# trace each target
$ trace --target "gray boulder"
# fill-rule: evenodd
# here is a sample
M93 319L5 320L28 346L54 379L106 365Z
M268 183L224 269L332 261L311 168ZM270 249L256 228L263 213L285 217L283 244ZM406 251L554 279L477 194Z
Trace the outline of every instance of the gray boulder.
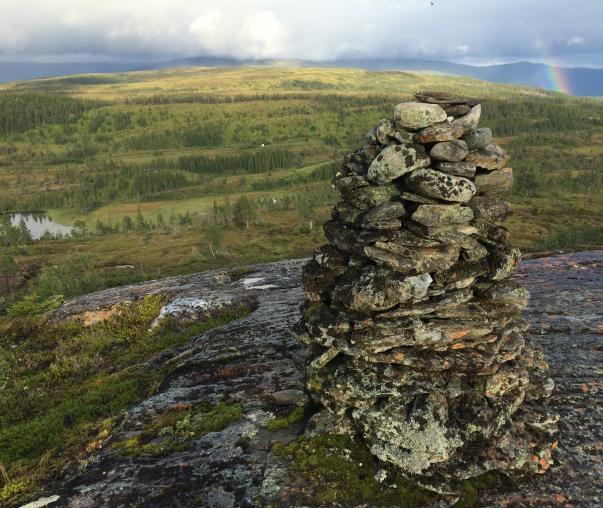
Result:
M435 104L426 104L418 102L406 102L395 105L394 112L394 120L397 128L415 131L426 128L431 125L446 121L447 115L445 111L439 106Z
M405 183L412 191L425 196L451 202L457 202L461 203L469 201L476 192L476 187L471 181L465 178L450 175L431 169L418 169L406 176Z
M467 155L469 151L466 142L462 140L455 140L453 141L447 141L439 143L433 146L430 152L430 156L441 161L458 162L462 161Z
M430 160L422 148L403 145L390 145L383 149L379 155L375 158L369 167L367 175L368 180L380 184L387 183L417 168L426 167L430 166Z
M481 105L477 104L471 108L470 112L454 120L451 124L457 125L463 128L464 132L468 132L477 129L478 125L481 115Z
M466 142L469 149L471 151L484 147L490 144L492 140L492 132L490 128L479 128L475 130L467 133L463 136L463 140Z

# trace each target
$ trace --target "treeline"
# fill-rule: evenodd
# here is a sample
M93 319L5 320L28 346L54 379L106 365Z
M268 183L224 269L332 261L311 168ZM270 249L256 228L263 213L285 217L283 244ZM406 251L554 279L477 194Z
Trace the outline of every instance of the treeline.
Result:
M234 170L238 173L256 173L278 169L297 167L302 163L302 157L298 152L277 148L266 148L249 152L229 153L210 156L200 154L180 156L177 160L177 168L182 170L206 174L226 174Z
M118 199L130 200L134 199L143 200L148 195L168 190L183 188L198 184L199 180L195 176L178 171L163 169L142 168L131 166L112 166L110 162L98 167L89 166L83 171L75 172L71 170L64 175L72 174L73 178L66 178L65 181L58 180L62 187L48 190L32 195L12 198L8 196L3 200L2 209L9 210L18 207L41 209L56 208L77 208L83 211L91 211L102 205ZM69 184L69 180L77 182Z
M73 123L80 119L86 111L99 107L104 103L54 94L0 92L0 137L23 132L39 127L52 124L58 124Z
M57 172L54 180L47 190L28 196L8 196L2 201L1 209L28 208L42 209L55 208L77 208L83 211L90 211L115 200L136 200L140 201L176 199L211 193L220 194L227 191L225 181L211 182L216 177L222 177L233 174L250 174L300 166L302 161L301 155L297 152L279 148L267 148L258 150L235 153L218 154L214 156L202 155L186 155L173 159L158 158L148 162L142 163L111 160L89 162L86 166L75 168L69 166Z
M156 158L149 162L141 163L112 162L111 164L140 169L146 168L178 170L213 176L226 176L232 174L251 174L287 168L299 167L303 161L300 153L285 149L265 147L261 149L222 153L218 153L214 155L196 154L183 155L176 158Z
M251 189L255 191L279 189L286 189L318 181L330 181L334 176L339 166L337 162L328 162L318 166L307 174L287 176L279 179L264 179L257 181L251 183Z
M529 132L584 130L597 126L603 125L603 106L594 109L587 109L576 103L569 103L560 99L549 99L545 100L532 97L520 101L514 100L488 100L482 105L483 117L482 124L491 127L498 136L514 135Z
M310 92L304 93L296 92L294 93L274 93L223 95L197 94L179 95L157 95L137 97L129 97L124 100L125 104L134 105L163 105L189 103L212 104L228 104L252 102L276 101L307 100L322 104L333 104L349 106L371 106L384 104L392 105L401 100L400 96L382 94L352 95L346 94L318 94Z

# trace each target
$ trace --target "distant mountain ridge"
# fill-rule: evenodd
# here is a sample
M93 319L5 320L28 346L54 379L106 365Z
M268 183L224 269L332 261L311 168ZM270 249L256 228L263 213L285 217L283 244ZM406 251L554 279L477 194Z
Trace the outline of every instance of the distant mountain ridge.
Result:
M310 67L348 67L372 70L426 71L470 77L493 82L532 86L549 90L559 90L553 77L562 78L565 91L577 96L603 96L603 68L584 68L554 67L539 63L521 62L483 66L476 66L445 61L410 59L343 59L330 62L320 62L304 60L279 62L279 63ZM273 65L278 62L272 60L239 60L223 57L194 57L174 60L155 62L142 61L136 62L85 62L63 63L0 63L0 83L5 82L91 73L106 73L156 69L185 66L199 66L214 67L256 65Z

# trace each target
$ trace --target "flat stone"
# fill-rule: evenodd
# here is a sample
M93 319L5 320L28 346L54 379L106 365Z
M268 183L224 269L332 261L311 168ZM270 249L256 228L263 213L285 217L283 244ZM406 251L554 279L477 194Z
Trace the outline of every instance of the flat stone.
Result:
M512 168L504 168L499 170L488 172L490 173L476 175L475 180L475 185L477 189L477 194L482 195L493 195L507 192L512 189L513 181L513 175Z
M420 205L411 217L415 221L428 226L436 226L466 223L472 221L474 216L471 208L454 205Z
M323 227L326 237L330 244L337 248L339 250L345 253L353 253L358 246L357 241L358 231L350 225L336 221L326 221Z
M429 274L422 274L417 276L403 277L386 269L369 266L358 273L354 273L337 284L333 290L331 296L332 301L354 311L367 313L386 310L413 298L422 298L433 280Z
M363 251L366 256L380 265L385 266L393 270L407 274L414 275L429 272L436 272L448 269L454 265L458 258L459 254L459 249L452 247L420 248L405 247L393 242L376 242L374 246L365 246Z
M348 260L348 256L341 252L331 245L326 244L317 248L314 252L313 259L320 267L341 273L344 271L347 266Z
M437 204L442 202L436 199L430 198L406 191L400 192L400 198L404 201L409 201L414 203L433 204Z
M350 224L354 224L359 223L361 219L364 215L365 211L355 207L345 202L341 202L336 204L332 211L331 215L333 219L340 222L344 222Z
M394 112L394 120L397 128L401 128L404 130L416 131L427 127L431 125L446 121L447 115L445 111L439 106L435 104L426 104L418 102L406 102L395 105Z
M396 186L392 183L381 185L370 185L354 187L347 187L343 189L338 189L344 201L356 208L366 211L379 205L391 201L397 201L399 197L400 192Z
M414 139L418 142L423 143L427 143L447 141L452 141L460 138L463 134L463 128L458 125L453 125L447 122L433 125L422 130L415 135Z
M481 115L481 105L477 104L471 108L470 112L465 115L458 118L453 121L452 124L460 126L463 128L464 132L468 132L477 129L478 125Z
M372 143L387 144L389 140L391 135L395 132L395 128L393 122L388 119L381 119L369 132L366 137L368 141Z
M358 175L350 175L348 176L338 177L334 179L333 184L340 194L343 195L356 190L357 188L370 185L370 183L364 176Z
M425 196L451 202L468 202L476 192L475 185L469 180L465 178L450 175L430 169L418 169L406 176L405 183L412 191Z
M474 178L476 171L476 167L473 163L465 161L457 162L439 161L434 163L434 168L442 172L453 175L458 176L469 178Z
M429 226L416 222L407 221L404 225L406 229L417 235L435 240L444 245L459 245L463 243L462 240L468 235L479 233L477 228L468 223L437 226Z
M395 201L381 204L368 211L363 218L362 223L365 224L387 220L397 219L406 215L406 209L403 203Z
M360 225L363 229L374 230L396 230L400 229L401 225L400 219L391 219L387 220L364 222Z
M430 166L430 160L421 147L416 147L404 145L390 145L383 149L379 155L372 162L368 170L367 177L370 181L381 184L390 182L395 179L417 168L426 167Z
M512 214L512 208L509 203L497 196L475 196L466 204L474 211L474 219L479 222L485 222L496 223L501 222L510 215Z
M284 390L276 391L271 394L274 401L277 405L290 406L303 406L309 402L307 394L302 390L290 389Z
M415 93L415 98L422 102L426 103L437 104L446 104L450 105L455 104L463 104L467 103L469 99L461 97L455 94L447 92L439 91L420 91Z
M464 140L455 140L453 141L446 141L435 144L430 151L430 156L438 160L454 162L459 162L463 160L468 153L468 147Z
M386 119L381 119L368 133L366 137L368 143L373 146L378 145L385 145L402 143L403 144L409 144L413 142L413 134L396 128L392 120Z
M509 160L510 158L504 149L494 143L491 143L486 146L470 153L467 155L466 160L475 164L477 167L490 170L502 169Z
M447 114L452 117L455 118L465 115L471 111L471 106L464 104L454 104L456 105L451 105L444 108Z
M475 130L470 131L463 136L463 140L466 142L468 147L470 151L485 147L491 143L492 139L492 132L490 128L479 128Z

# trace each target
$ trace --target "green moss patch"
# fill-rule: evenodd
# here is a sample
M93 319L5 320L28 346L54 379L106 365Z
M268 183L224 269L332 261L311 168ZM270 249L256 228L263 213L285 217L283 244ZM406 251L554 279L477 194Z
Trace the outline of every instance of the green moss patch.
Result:
M271 431L274 431L286 428L292 425L300 424L304 419L306 415L308 408L307 406L300 406L293 409L289 414L284 417L271 420L266 424L266 428Z
M120 441L113 442L112 446L129 456L166 455L175 451L186 449L191 441L199 438L208 433L220 431L243 417L243 409L241 405L233 405L225 403L221 403L213 407L205 405L200 405L193 408L175 408L161 415L148 424L141 433L136 436Z
M385 467L372 455L364 443L358 442L346 435L324 435L310 438L302 438L289 444L276 443L272 448L274 454L289 461L291 472L295 475L299 475L314 487L312 502L320 506L332 505L353 506L367 504L371 506L393 506L409 508L435 506L440 496L417 485L406 479L393 468ZM508 489L511 484L504 476L494 473L489 473L461 483L462 496L455 505L458 508L469 508L479 506L480 491ZM375 477L380 468L387 472L387 478L380 483Z

